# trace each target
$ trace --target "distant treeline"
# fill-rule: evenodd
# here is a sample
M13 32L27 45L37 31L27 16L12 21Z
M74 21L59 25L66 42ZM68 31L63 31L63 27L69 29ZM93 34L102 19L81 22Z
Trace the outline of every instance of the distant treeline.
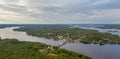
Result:
M97 28L108 29L120 29L120 24L116 24L112 25L107 25L101 26L97 26Z

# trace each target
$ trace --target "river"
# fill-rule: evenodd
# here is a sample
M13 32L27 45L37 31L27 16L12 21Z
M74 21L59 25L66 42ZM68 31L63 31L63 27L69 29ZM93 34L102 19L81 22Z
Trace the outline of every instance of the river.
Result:
M64 48L69 50L74 51L78 53L83 54L89 56L93 59L120 59L120 50L119 52L120 48L120 45L111 45L107 44L102 46L93 44L89 44L75 43L70 43L66 44L60 48ZM59 45L59 44L63 42L51 40L44 38L40 38L27 35L26 32L17 31L13 31L13 29L18 28L20 27L8 27L6 28L1 28L0 31L0 37L3 38L15 38L19 40L20 41L24 41L39 42L44 43L55 46Z

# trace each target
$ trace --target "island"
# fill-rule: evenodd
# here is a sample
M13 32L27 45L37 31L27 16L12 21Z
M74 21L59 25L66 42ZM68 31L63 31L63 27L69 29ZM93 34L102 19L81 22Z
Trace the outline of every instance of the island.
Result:
M68 25L29 25L21 27L13 30L18 31L24 31L29 35L40 37L44 37L49 39L60 40L66 42L79 42L87 44L92 44L90 43L103 45L106 44L120 44L120 37L116 35L113 35L109 33L102 33L95 30L82 29L78 28L72 28Z

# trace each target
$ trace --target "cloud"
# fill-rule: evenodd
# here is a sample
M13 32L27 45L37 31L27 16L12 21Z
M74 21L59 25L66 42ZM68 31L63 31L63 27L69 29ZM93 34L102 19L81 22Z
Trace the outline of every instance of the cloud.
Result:
M92 13L94 14L89 17L92 18L94 19L95 18L106 18L104 17L109 18L114 18L112 19L120 18L120 9L109 9L111 10L106 10L98 11L94 10Z
M47 23L45 24L50 23L104 23L104 21L108 21L108 23L120 23L120 6L119 2L120 2L119 0L73 0L75 1L71 0L0 0L0 23L6 23L4 22L9 23ZM115 20L118 22L113 22ZM4 20L6 21L3 21Z

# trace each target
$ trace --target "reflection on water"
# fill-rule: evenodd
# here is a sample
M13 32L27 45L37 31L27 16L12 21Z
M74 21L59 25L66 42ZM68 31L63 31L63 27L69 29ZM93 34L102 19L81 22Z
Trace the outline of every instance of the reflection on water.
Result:
M71 50L82 54L92 57L92 59L120 59L120 50L119 52L120 48L120 45L107 45L101 46L92 44L88 45L79 43L69 43L65 45L60 48L65 48L69 50ZM48 44L55 46L61 43L61 42L56 41L52 40L47 40L49 39L35 37L26 35L26 32L13 31L14 28L19 28L17 27L7 27L9 28L4 28L0 29L0 37L3 38L15 38L21 41L29 41L36 42L40 42Z

